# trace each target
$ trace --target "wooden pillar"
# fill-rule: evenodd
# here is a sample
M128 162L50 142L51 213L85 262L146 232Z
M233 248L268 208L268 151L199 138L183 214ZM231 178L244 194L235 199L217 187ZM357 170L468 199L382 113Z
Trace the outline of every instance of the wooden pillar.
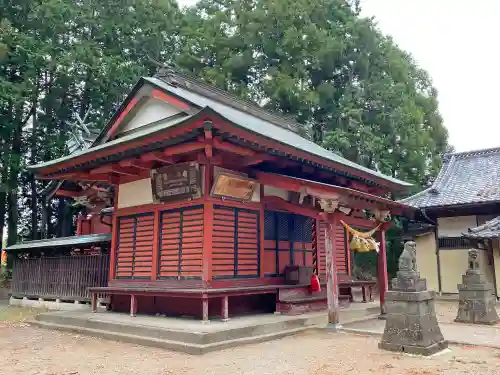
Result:
M380 300L380 304L381 314L383 315L386 313L385 308L385 296L388 289L387 259L386 240L385 234L386 234L385 229L381 229L378 233L379 246L378 261L378 284Z
M202 298L202 322L207 322L209 321L208 316L208 297L207 295L203 295Z
M96 313L97 311L97 294L96 292L92 292L91 295L91 303L92 313Z
M326 261L327 285L327 295L328 317L328 323L337 327L339 326L339 299L338 297L339 293L338 276L334 259L335 249L335 228L337 223L337 219L335 215L329 215L328 225L325 233Z
M115 188L114 205L112 220L111 232L112 236L111 241L109 270L109 274L108 281L115 279L117 245L118 243L117 239L119 234L118 225L118 205L117 207L118 199L118 193L119 187L118 184Z
M221 298L221 313L220 313L222 322L223 321L227 321L229 320L228 313L228 296L226 295Z
M203 192L205 201L203 207L203 259L202 268L203 266L202 279L205 282L212 280L212 244L213 246L212 238L213 230L214 206L212 202L207 202L207 198L210 196L210 192L212 181L213 166L209 163L204 166L203 184L204 188ZM209 131L205 133L211 137L211 132Z
M131 317L135 317L137 312L137 300L136 296L132 294L130 300L130 315Z

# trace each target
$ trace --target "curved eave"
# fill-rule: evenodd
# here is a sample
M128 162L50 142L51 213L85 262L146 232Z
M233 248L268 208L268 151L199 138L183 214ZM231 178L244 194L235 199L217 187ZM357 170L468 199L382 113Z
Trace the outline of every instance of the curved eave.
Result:
M63 174L87 169L127 157L131 157L147 152L159 150L197 137L205 120L209 119L213 120L213 127L230 136L233 142L244 142L245 146L265 152L272 155L278 155L349 177L361 180L369 184L392 190L407 189L411 184L386 176L386 178L381 177L379 173L360 166L355 167L336 162L282 142L262 134L254 132L243 126L233 122L208 107L206 107L194 115L185 117L167 128L153 128L138 134L134 133L62 158L28 167L30 171L37 173L37 177L56 178L56 174ZM165 141L145 142L154 137L162 138L163 133ZM177 133L176 137L172 137L172 133ZM124 150L128 150L125 156Z

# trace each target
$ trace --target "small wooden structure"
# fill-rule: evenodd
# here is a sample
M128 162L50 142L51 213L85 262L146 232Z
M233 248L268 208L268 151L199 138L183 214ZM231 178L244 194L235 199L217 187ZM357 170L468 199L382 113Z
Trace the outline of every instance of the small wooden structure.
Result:
M339 220L359 229L372 229L383 220L377 235L379 246L379 286L381 307L387 287L385 232L389 226L390 215L400 215L412 211L408 206L385 198L387 193L407 188L408 184L355 164L298 135L295 123L172 70L164 70L155 78L141 78L89 150L30 167L38 178L71 181L89 186L106 183L114 188L112 235L108 286L91 288L95 310L97 293L107 293L111 298L111 309L119 311L192 315L207 321L211 315L226 319L232 314L265 311L296 313L326 308L328 303L333 323L338 322L339 284L349 288L357 283L350 276L349 239ZM287 265L312 267L324 284L328 279L328 288L312 294L308 284L285 284L284 271ZM59 194L73 196L78 194L61 190Z

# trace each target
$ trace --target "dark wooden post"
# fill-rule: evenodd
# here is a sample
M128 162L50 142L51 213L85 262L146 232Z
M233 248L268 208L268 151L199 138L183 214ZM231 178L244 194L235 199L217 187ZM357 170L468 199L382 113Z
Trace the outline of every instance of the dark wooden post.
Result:
M131 317L135 317L137 312L137 300L136 296L132 294L131 296L130 305L130 315Z
M97 311L97 294L96 292L92 292L91 295L91 303L92 313L96 313Z
M379 289L380 303L381 315L384 316L386 312L385 309L385 296L388 289L387 259L386 240L385 235L386 231L383 227L378 234L379 245L378 262L378 285Z
M339 295L338 277L334 258L335 250L335 227L337 223L337 219L335 215L328 215L328 224L325 235L326 261L327 283L327 294L328 316L328 323L336 328L339 328L339 302L338 293Z
M202 320L203 322L207 322L209 321L208 316L208 297L207 295L203 295L202 298Z
M222 322L223 321L227 321L229 320L228 313L228 296L223 296L221 299L221 313L220 313Z

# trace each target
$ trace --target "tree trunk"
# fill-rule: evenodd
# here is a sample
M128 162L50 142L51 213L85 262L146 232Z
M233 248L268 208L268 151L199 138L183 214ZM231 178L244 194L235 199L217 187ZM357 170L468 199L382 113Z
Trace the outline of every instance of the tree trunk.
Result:
M1 252L3 245L3 235L5 223L6 205L6 194L4 191L0 191L0 252Z
M31 173L30 177L31 199L31 240L38 240L38 221L37 198L37 192L36 181L34 173ZM35 165L37 158L36 159L37 152L37 110L38 94L36 89L33 101L33 117L32 126L31 149L31 163Z
M7 206L8 218L7 223L8 227L7 246L14 245L17 241L18 235L17 230L18 232L18 184L20 168L22 127L28 120L23 121L18 121L15 126L12 139L11 159L7 182L8 193L7 200ZM32 111L30 111L27 116L29 117ZM18 115L22 118L22 114Z

